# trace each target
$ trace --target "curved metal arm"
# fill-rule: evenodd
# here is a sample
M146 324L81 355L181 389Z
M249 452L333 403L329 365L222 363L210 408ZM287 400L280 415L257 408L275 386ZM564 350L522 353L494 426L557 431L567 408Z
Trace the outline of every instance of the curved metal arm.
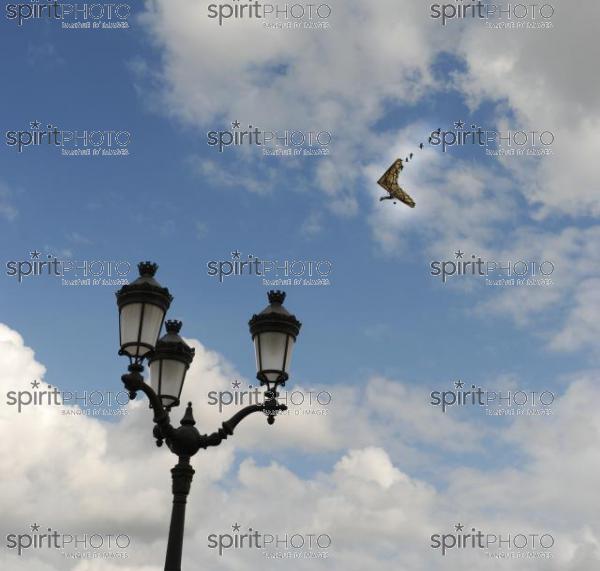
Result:
M171 438L176 430L171 424L169 414L165 408L160 398L152 388L152 387L145 382L142 375L143 367L140 363L131 363L128 368L129 373L122 375L121 379L129 393L131 400L135 399L138 391L142 391L147 397L154 412L154 416L153 420L160 432L162 439Z
M271 419L277 411L286 411L288 406L280 404L273 400L269 400L262 404L250 405L239 411L232 417L228 420L222 423L222 428L215 432L209 435L201 435L201 447L205 449L210 446L217 446L223 441L233 434L235 428L244 418L256 412L263 412L269 415Z
M191 457L201 448L205 449L210 446L216 446L233 434L235 428L244 418L256 412L262 412L267 415L269 424L273 424L277 412L287 410L287 406L277 402L277 394L274 390L265 392L267 398L263 404L250 405L237 412L228 420L222 423L222 427L217 431L209 435L201 435L195 427L191 403L190 402L180 426L176 430L171 424L168 410L164 406L161 399L153 389L144 380L142 375L143 367L140 363L131 363L128 368L129 373L123 375L122 380L132 400L136 397L138 391L142 391L147 397L154 412L153 420L156 425L153 432L159 447L165 441L171 451L181 457Z

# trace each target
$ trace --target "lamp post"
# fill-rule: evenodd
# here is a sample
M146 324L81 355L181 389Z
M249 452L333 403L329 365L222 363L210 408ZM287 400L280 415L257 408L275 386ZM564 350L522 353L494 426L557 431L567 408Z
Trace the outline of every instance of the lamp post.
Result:
M173 298L167 288L162 287L154 278L158 266L150 262L142 262L138 266L140 276L133 283L124 286L116 293L119 312L120 354L129 357L128 373L121 378L133 401L140 390L147 396L154 416L154 436L158 447L165 442L170 451L178 457L178 462L172 470L173 504L165 566L165 571L181 571L181 566L186 504L194 473L189 461L199 450L221 444L244 418L255 412L262 412L267 415L269 424L273 424L277 413L288 408L278 403L278 388L288 380L292 351L301 327L300 322L283 307L285 293L278 291L268 292L269 304L261 313L253 316L249 323L256 354L258 381L267 388L264 402L243 408L222 424L222 428L211 434L201 434L195 427L192 404L188 403L185 413L177 429L172 426L169 415L172 408L178 406L186 374L194 358L194 349L188 346L179 334L182 325L180 321L164 320ZM150 384L143 378L144 360L148 362L150 370ZM158 339L164 322L166 334Z

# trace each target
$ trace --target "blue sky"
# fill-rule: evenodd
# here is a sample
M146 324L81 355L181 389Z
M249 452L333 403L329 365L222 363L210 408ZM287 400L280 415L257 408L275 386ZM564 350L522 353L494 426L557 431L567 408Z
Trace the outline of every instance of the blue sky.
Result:
M325 521L340 543L334 570L429 571L438 560L426 543L431 532L449 528L454 518L511 530L549 524L559 529L562 543L550 571L587 571L600 561L597 504L598 434L597 341L600 328L597 134L600 123L594 55L596 2L578 11L557 0L552 29L491 31L478 21L452 21L443 29L422 0L332 0L331 30L263 30L259 23L240 19L219 24L206 17L207 3L193 0L151 0L135 3L128 30L62 30L56 22L28 21L21 27L0 15L4 78L0 111L0 269L1 391L27 387L34 374L65 390L119 390L127 362L118 356L117 286L63 286L55 276L26 277L20 284L6 272L11 261L30 261L32 250L64 260L131 262L154 261L161 266L156 278L176 296L168 317L184 320L183 332L198 352L187 386L201 431L213 431L223 419L203 398L209 390L226 390L237 373L252 382L256 373L247 320L266 305L267 288L256 276L228 277L221 283L206 272L209 261L230 261L234 251L268 260L330 260L329 287L287 286L286 307L302 321L289 387L316 388L332 392L331 416L320 418L280 418L272 429L254 419L214 454L196 457L198 502L191 502L186 556L216 569L229 568L204 548L206 529L227 529L229 519L288 527ZM82 529L101 521L130 530L138 542L126 571L144 571L162 557L170 454L154 452L148 411L131 405L128 416L114 420L59 419L46 409L22 416L0 403L0 421L40 446L25 458L10 438L4 458L20 458L2 503L13 527L35 518ZM467 407L443 413L429 405L430 391L451 389L457 379L492 390L553 391L557 397L552 417L498 419ZM263 157L258 146L230 147L221 154L207 143L207 132L233 129L235 120L265 129L325 130L333 134L330 157ZM8 131L28 130L34 120L66 130L123 130L131 133L128 157L63 156L49 145L18 150L6 144ZM551 131L556 138L547 157L490 156L476 146L452 147L446 153L426 142L432 130L457 131L457 120L495 130ZM429 271L432 260L457 262L458 251L490 261L551 261L555 268L550 287L487 286L483 277L454 277L445 285ZM415 210L383 201L376 180L395 159L415 152L399 183L417 202ZM47 554L28 563L27 571L49 571L56 562ZM264 493L267 482L291 502L288 512ZM65 501L90 500L90 510L65 514ZM467 555L448 564L450 570L474 567ZM506 568L539 571L539 562L530 561ZM575 42L577 62L562 47L568 38ZM158 497L142 522L138 509ZM14 335L16 331L35 352L35 360ZM132 492L128 480L140 477L140 489ZM82 486L75 473L91 479Z
M171 312L185 321L185 333L220 351L250 377L253 364L245 320L264 305L264 286L251 278L231 278L222 285L206 275L206 261L231 259L228 253L236 249L271 259L330 259L334 266L330 287L290 288L288 304L304 323L293 374L308 382L362 383L366 374L381 373L423 384L445 385L458 376L481 384L499 374L516 373L528 387L547 382L580 363L580 355L566 357L550 354L532 329L520 329L503 316L474 317L469 310L489 292L480 284L468 295L437 283L429 274L429 260L420 243L409 235L410 247L400 255L383 255L373 243L363 215L343 219L329 214L315 192L288 187L267 195L255 195L236 188L222 189L192 172L187 159L191 156L215 158L202 128L189 128L150 107L148 85L140 84L133 70L135 61L156 62L160 55L138 22L128 31L64 31L47 22L26 22L24 28L4 24L3 49L13 54L5 65L6 87L0 121L6 130L26 129L30 120L49 121L64 128L121 129L132 132L131 157L60 157L54 149L28 148L22 153L3 145L1 156L4 185L11 189L10 200L18 210L18 217L2 226L5 260L25 260L34 248L52 253L68 250L75 260L156 260L161 266L159 278L177 297ZM116 384L121 366L116 356L116 314L112 287L69 288L44 278L31 279L20 285L6 275L2 282L5 321L20 330L49 368L48 379L66 388ZM425 97L423 102L386 113L385 124L397 130L419 118L431 125L448 125L469 113L460 94L449 91ZM240 163L233 148L218 164L242 177L252 173L252 165ZM303 233L302 222L313 211L324 212L323 230L315 236ZM461 67L461 61L441 57L436 66L441 76ZM493 115L473 115L470 120L493 123ZM414 132L415 144L426 136ZM299 168L312 169L308 160Z

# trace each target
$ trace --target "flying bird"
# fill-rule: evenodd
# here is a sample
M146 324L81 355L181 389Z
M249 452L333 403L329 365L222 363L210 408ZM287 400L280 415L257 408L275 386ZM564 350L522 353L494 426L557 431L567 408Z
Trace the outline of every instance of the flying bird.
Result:
M390 195L381 197L379 201L388 200L397 200L412 208L413 208L417 205L412 198L398 185L398 177L403 168L403 163L402 159L397 159L392 165L381 177L378 181L378 184L387 191Z

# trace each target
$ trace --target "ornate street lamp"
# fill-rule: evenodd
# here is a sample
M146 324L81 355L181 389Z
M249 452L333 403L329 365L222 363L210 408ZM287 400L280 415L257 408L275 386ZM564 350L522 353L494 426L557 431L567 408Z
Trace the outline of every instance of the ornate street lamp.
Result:
M167 311L173 298L167 288L164 288L153 278L159 266L150 262L143 262L138 265L140 277L131 284L122 287L117 294L117 302L119 310L121 355L127 355L136 361L140 361L154 348Z
M166 335L158 339L166 313L173 298L154 278L158 265L148 262L138 264L140 277L131 284L122 287L116 294L119 311L120 355L126 355L130 360L128 371L121 379L133 400L141 390L147 397L154 414L154 436L159 447L165 442L172 453L178 456L179 461L172 471L173 504L165 566L165 571L181 571L181 566L186 504L194 473L189 461L199 450L221 444L244 418L255 412L262 412L267 415L269 424L273 424L275 415L288 407L278 403L276 387L288 381L292 350L302 325L282 305L286 295L282 292L269 292L269 306L259 314L253 316L249 323L257 359L257 378L267 387L264 403L247 406L223 423L219 430L209 435L202 434L196 429L191 403L189 403L178 428L172 426L169 415L172 408L178 406L186 374L194 358L194 349L188 346L179 334L182 325L180 321L166 321ZM150 367L150 384L146 383L142 373L145 358Z
M168 410L180 404L180 398L187 371L194 358L195 350L187 345L179 335L182 325L181 321L166 321L165 326L167 333L157 341L154 351L150 354L148 361L150 372L151 386L161 399L164 407Z
M267 386L266 397L274 399L278 397L277 389L279 385L284 386L289 377L289 371L293 349L302 324L282 306L287 294L280 291L272 291L268 293L269 305L259 314L253 316L249 322L249 326L255 348L257 372L257 378L261 384ZM268 424L273 424L275 410L273 414L268 414Z
M292 352L302 324L282 306L286 293L279 291L272 291L267 295L270 303L259 315L254 315L249 322L250 330L255 347L257 370L257 378L261 383L269 386L279 384L284 385L289 377L288 371L290 367Z

